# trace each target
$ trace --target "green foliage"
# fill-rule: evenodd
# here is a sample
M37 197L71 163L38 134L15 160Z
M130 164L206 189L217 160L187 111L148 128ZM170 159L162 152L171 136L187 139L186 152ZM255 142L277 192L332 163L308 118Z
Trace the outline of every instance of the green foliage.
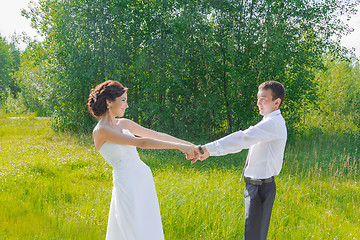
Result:
M35 113L38 116L50 116L54 112L53 107L57 105L56 98L53 94L55 94L53 83L50 78L51 74L51 67L48 62L45 60L43 47L41 43L34 41L29 43L25 51L21 55L21 65L18 71L14 75L18 85L20 86L24 106L30 111Z
M323 67L321 56L329 52L343 57L348 51L341 48L338 40L332 40L333 35L342 35L350 31L347 25L337 20L337 12L353 14L355 5L338 0L326 1L291 0L275 1L212 1L181 1L71 0L61 1L41 0L23 15L31 19L34 26L45 38L39 51L41 62L39 66L51 94L46 95L54 100L49 111L54 113L56 129L75 131L91 131L94 121L86 111L86 101L91 88L108 79L118 80L129 88L130 108L126 116L145 126L182 137L192 136L196 138L215 138L255 123L259 119L255 103L257 88L260 83L269 80L276 80L283 83L287 91L286 101L283 108L290 132L300 122L305 104L302 100L312 101L315 97L314 73ZM32 73L39 67L33 66Z
M8 97L9 98L16 98L16 95L20 90L13 77L14 72L18 70L20 63L20 51L16 47L15 41L8 43L7 40L0 35L0 109ZM8 95L11 94L12 96Z
M5 97L2 99L1 110L2 111L7 114L18 115L23 114L27 112L27 109L24 104L24 99L22 93L18 93L17 98L14 97L11 93L10 89L6 89L6 91L4 95Z
M0 94L2 95L2 99L5 94L5 90L9 87L11 79L10 75L11 69L11 62L12 64L13 60L11 57L9 44L5 41L5 39L0 36L0 82Z
M298 129L307 131L317 129L326 133L348 133L356 135L359 135L360 127L360 67L358 61L351 62L347 61L326 59L325 61L327 70L318 72L315 79L316 86L316 90L318 97L315 101L309 101L304 115L299 123Z

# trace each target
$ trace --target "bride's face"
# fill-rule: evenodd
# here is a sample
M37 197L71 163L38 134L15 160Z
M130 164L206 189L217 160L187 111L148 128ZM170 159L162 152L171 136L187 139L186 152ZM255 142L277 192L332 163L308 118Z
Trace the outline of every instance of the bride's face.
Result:
M116 98L115 101L111 102L110 102L109 106L110 108L110 112L113 116L118 117L123 117L127 108L129 107L127 103L127 94L125 91L125 93L121 95L122 96Z

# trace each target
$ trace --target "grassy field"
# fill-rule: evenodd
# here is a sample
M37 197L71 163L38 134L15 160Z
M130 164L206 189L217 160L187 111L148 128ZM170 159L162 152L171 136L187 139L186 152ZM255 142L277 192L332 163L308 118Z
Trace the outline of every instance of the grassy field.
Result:
M0 239L104 239L105 235L112 187L112 173L110 167L95 150L89 137L82 136L76 137L55 134L49 127L49 120L30 118L11 119L0 114ZM356 148L360 143L358 138L342 136L313 136L299 140L293 140L288 143L282 172L277 178L277 192L268 239L360 239L360 189L359 185L360 169L359 162L360 156ZM173 150L140 150L141 159L152 168L159 199L165 236L166 240L201 239L243 239L243 197L244 183L239 181L246 151L224 157L212 157L206 161L190 165L181 154Z

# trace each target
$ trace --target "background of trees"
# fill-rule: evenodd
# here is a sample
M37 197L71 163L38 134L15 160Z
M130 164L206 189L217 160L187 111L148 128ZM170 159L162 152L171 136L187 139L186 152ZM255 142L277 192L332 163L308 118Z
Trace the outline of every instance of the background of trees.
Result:
M16 47L15 41L13 40L9 43L5 38L0 35L0 107L5 109L10 108L20 108L16 104L14 99L18 97L18 95L21 90L17 83L17 82L14 76L15 72L19 69L20 65L20 51Z
M359 66L357 61L349 61L350 53L341 47L333 36L341 36L351 31L346 24L338 20L337 15L346 13L350 16L354 12L355 4L340 0L322 1L299 0L263 1L246 0L238 1L201 0L157 1L97 0L66 0L62 1L40 0L38 4L31 6L31 10L22 14L32 20L33 26L45 37L43 42L29 42L29 46L21 55L21 65L12 78L20 88L24 106L39 114L54 116L54 127L60 130L67 130L76 132L91 131L96 121L86 111L86 102L90 89L107 79L118 80L129 88L129 108L126 116L147 127L173 134L179 137L212 139L254 124L260 119L256 105L257 85L268 80L276 80L283 83L287 91L283 112L287 122L290 134L314 128L325 130L325 126L332 125L336 131L359 132ZM335 126L332 122L340 123Z

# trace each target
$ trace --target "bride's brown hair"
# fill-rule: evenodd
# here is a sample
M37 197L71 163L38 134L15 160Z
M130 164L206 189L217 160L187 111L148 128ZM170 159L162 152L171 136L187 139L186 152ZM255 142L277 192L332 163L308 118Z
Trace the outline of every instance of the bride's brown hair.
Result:
M97 118L101 116L106 113L107 109L107 105L106 100L113 101L118 97L119 97L124 94L127 90L122 84L116 81L112 80L108 80L98 85L93 89L90 90L90 92L87 105L88 105L88 109L91 114L96 118Z

